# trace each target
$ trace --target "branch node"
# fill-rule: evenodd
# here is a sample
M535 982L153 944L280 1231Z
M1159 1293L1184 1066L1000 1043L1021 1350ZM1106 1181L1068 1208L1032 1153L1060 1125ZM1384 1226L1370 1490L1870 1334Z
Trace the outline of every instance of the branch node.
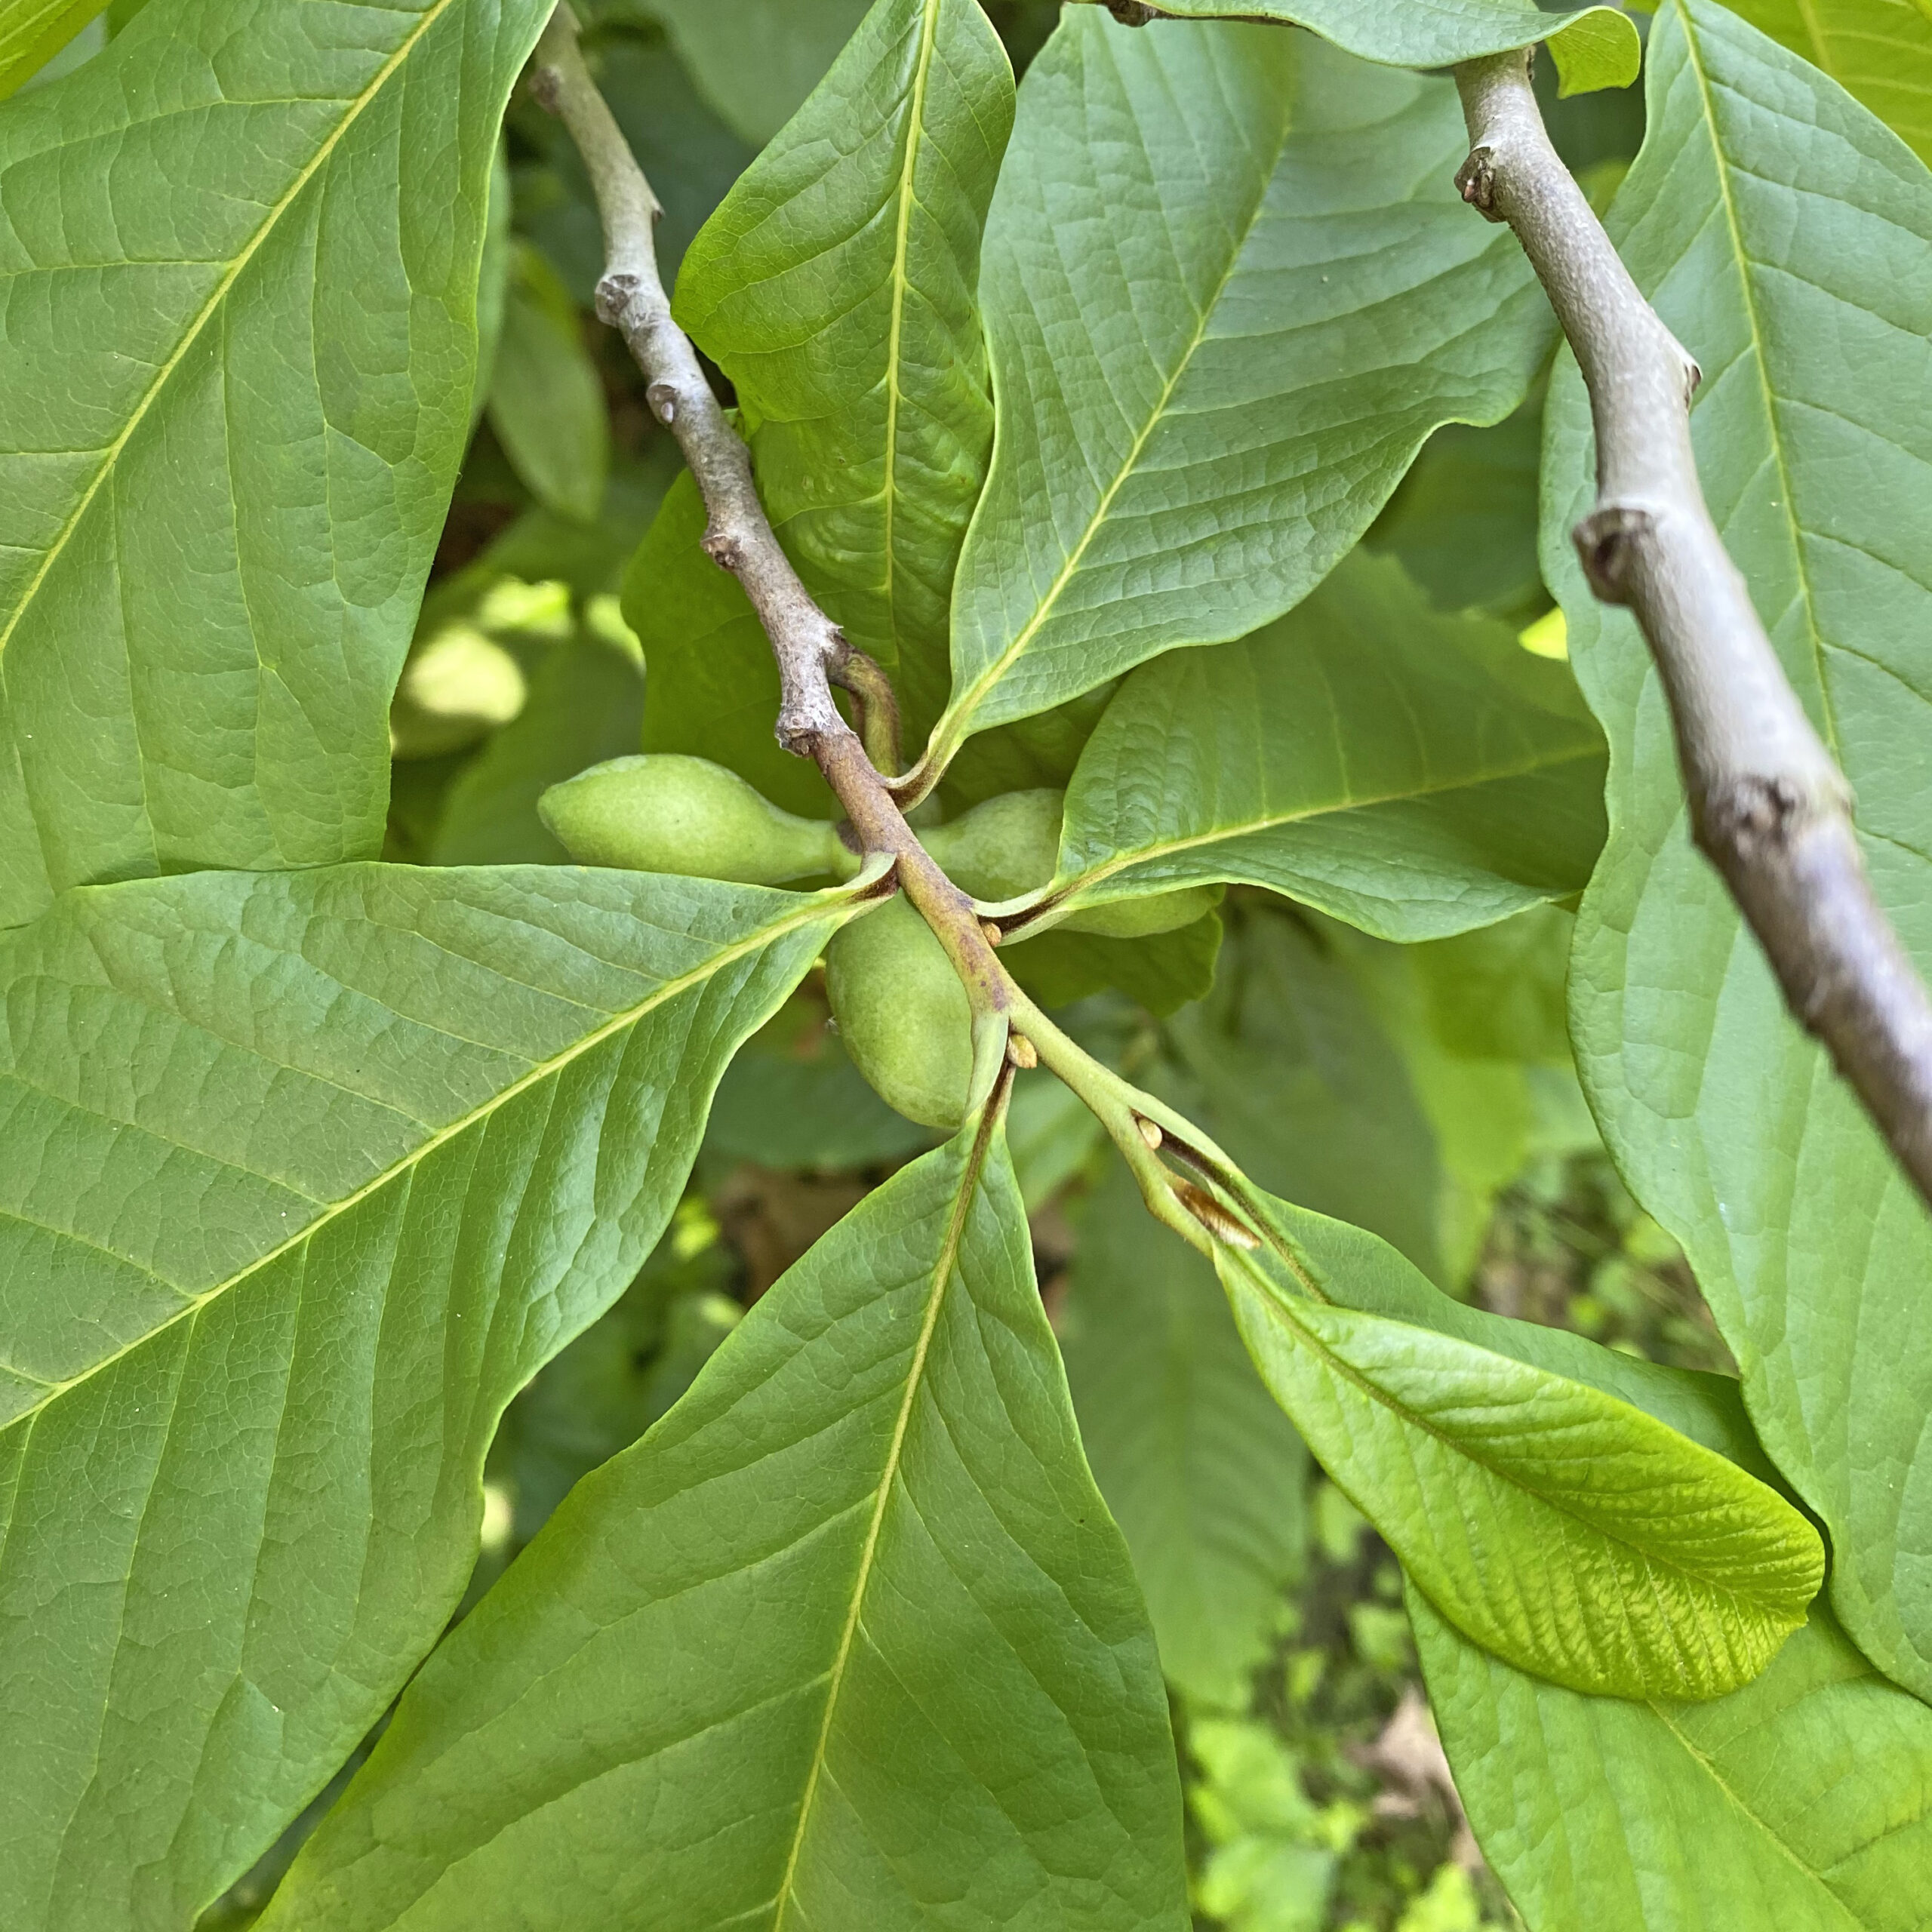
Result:
M999 925L993 921L983 919L980 922L980 929L989 945L996 948L1002 943L1004 934Z
M701 546L708 555L720 568L734 574L740 569L744 561L743 546L739 539L731 533L708 528L701 540Z
M676 413L676 391L674 385L666 380L651 383L646 390L647 401L654 414L663 425L669 426L674 423Z
M624 329L632 303L642 293L643 284L641 277L626 270L611 269L601 276L595 290L593 306L598 318L608 326Z
M555 67L546 63L534 66L530 75L529 88L531 96L540 106L553 115L559 113L561 100L562 76Z
M1015 1067L1027 1070L1034 1068L1038 1065L1038 1053L1032 1041L1018 1033L1009 1033L1008 1042L1008 1058Z
M1162 17L1156 8L1143 0L1106 0L1112 16L1118 23L1131 27L1142 27Z
M1500 224L1507 219L1497 208L1495 199L1496 175L1494 151L1489 146L1481 145L1472 148L1456 173L1454 183L1463 200L1490 222Z
M1573 540L1592 589L1598 599L1608 604L1625 607L1631 601L1632 561L1638 546L1654 535L1656 521L1649 511L1633 506L1611 503L1601 506L1580 520L1572 531Z
M1163 1146L1165 1136L1159 1124L1145 1116L1136 1114L1135 1124L1143 1141L1150 1150L1158 1152Z

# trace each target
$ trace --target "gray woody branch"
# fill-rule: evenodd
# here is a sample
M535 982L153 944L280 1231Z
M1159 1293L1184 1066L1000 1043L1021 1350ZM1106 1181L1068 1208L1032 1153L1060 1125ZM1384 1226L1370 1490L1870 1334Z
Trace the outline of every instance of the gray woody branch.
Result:
M709 519L703 545L714 561L738 577L767 634L780 671L781 693L776 735L788 750L814 760L841 803L865 852L893 854L900 883L946 947L980 1011L1004 1011L1012 991L966 895L955 887L919 844L875 761L896 767L898 721L890 682L872 659L849 647L838 626L816 605L778 543L756 491L749 450L717 401L689 339L672 318L655 255L654 230L660 207L586 66L569 5L559 3L537 44L531 77L533 94L564 122L586 165L603 227L607 264L595 292L598 317L620 331L646 381L648 405L676 439L703 497ZM829 688L835 681L854 697L867 742L863 744L838 712Z
M1703 500L1689 431L1689 402L1700 372L1644 300L1547 136L1531 87L1528 55L1515 53L1467 63L1456 71L1472 149L1457 178L1463 197L1491 220L1509 224L1540 279L1580 364L1590 397L1596 436L1598 501L1573 533L1586 573L1599 599L1630 608L1648 643L1669 699L1695 840L1721 872L1771 963L1794 1014L1826 1047L1928 1204L1932 1204L1932 1002L1872 893L1853 826L1849 788L1792 690Z

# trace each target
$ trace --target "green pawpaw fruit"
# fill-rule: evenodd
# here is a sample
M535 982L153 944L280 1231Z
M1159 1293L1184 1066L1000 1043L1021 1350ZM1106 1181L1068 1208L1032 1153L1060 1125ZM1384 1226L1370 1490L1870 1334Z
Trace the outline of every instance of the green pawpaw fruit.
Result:
M850 878L860 868L860 859L845 847L831 823L797 817L777 807L737 774L708 760L671 752L627 755L595 767L544 792L537 806L543 822L579 863L770 885L820 875Z
M1065 795L1056 789L1014 791L986 801L921 836L928 853L955 884L976 900L990 903L1012 899L1046 885L1054 875Z
M1080 909L1059 921L1057 930L1118 938L1137 938L1166 933L1190 924L1217 906L1226 888L1217 885L1183 888L1143 897L1124 899Z
M918 910L901 894L842 927L828 944L826 957L827 994L843 1046L868 1083L898 1112L924 1125L949 1129L957 1127L968 1111L973 1067L972 1015L968 995L943 948Z

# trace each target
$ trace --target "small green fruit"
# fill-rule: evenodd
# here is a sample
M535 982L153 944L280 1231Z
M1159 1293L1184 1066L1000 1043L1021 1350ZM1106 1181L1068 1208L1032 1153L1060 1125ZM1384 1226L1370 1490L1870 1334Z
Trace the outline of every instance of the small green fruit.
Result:
M1217 885L1189 887L1143 897L1120 900L1077 911L1059 921L1057 929L1118 938L1138 938L1165 933L1190 924L1217 906L1225 890Z
M971 1005L949 957L920 913L902 894L846 924L832 938L826 951L827 993L845 1051L875 1091L901 1115L923 1124L949 1129L958 1126L968 1109L974 1062Z
M542 820L579 863L769 885L823 875L849 878L862 862L845 847L831 823L796 817L773 804L737 774L707 760L674 753L630 755L598 765L546 791L538 802Z
M922 836L928 853L956 884L976 900L994 903L1019 897L1048 884L1056 869L1064 795L1058 789L1043 789L1013 792L986 801Z

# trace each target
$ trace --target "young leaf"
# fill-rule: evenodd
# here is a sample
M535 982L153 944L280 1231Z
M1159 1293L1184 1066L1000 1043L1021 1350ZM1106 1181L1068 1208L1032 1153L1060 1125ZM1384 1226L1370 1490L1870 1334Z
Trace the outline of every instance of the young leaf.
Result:
M504 1404L538 1366L616 1297L655 1242L680 1194L724 1063L788 993L844 913L842 902L700 881L546 867L468 872L357 866L288 874L208 874L75 893L0 944L10 1024L0 1042L0 1752L1 1921L13 1932L107 1932L183 1923L262 1851L377 1718L455 1606L475 1555L482 1458Z
M1123 1547L1087 1472L1032 1269L1026 1220L997 1129L983 1118L875 1190L752 1309L674 1411L639 1444L580 1483L536 1543L417 1677L366 1768L298 1860L263 1925L345 1931L620 1924L635 1932L947 1925L977 1932L1180 1932L1186 1922L1174 1749L1150 1634Z
M1013 80L1004 51L976 0L880 0L785 134L743 175L687 254L677 287L677 318L730 377L756 427L752 441L763 501L789 553L854 644L899 672L901 700L922 733L946 700L949 600L960 545L984 477L993 426L976 300L981 230L1013 117Z
M0 925L31 919L65 885L205 866L315 866L379 848L388 772L386 712L469 425L476 346L474 307L493 155L504 99L546 13L545 0L424 0L315 8L279 0L183 0L148 9L69 81L12 102L0 117L0 189L11 213L0 254L9 322L0 345Z
M1612 837L1580 918L1570 989L1580 1067L1607 1143L1643 1204L1682 1243L1733 1352L1764 1447L1832 1533L1832 1597L1840 1620L1882 1669L1932 1695L1932 1489L1910 1475L1932 1401L1932 1221L1824 1055L1798 1027L1720 881L1686 836L1667 708L1635 626L1591 598L1567 537L1592 475L1587 405L1567 362L1552 386L1546 469L1545 569L1563 600L1579 676L1611 736ZM1922 972L1932 966L1932 870L1924 855L1932 750L1932 177L1904 146L1831 81L1718 7L1672 0L1651 42L1651 137L1614 208L1612 227L1635 278L1706 370L1691 426L1712 514L1752 592L1787 674L1850 777L1872 884Z
M1245 1705L1249 1673L1265 1661L1284 1592L1301 1569L1307 1532L1303 1506L1308 1455L1294 1430L1256 1376L1208 1264L1177 1237L1146 1220L1126 1168L1116 1160L1088 1211L1069 1292L1057 1321L1084 1445L1104 1497L1126 1538L1149 1610L1166 1677L1188 1697L1218 1707Z
M841 808L814 764L785 752L772 734L780 700L779 678L769 641L738 580L718 568L700 547L707 515L694 479L685 472L675 479L624 577L623 615L642 644L647 667L642 749L705 757L737 772L776 804L804 816L836 817Z
M1027 74L1014 139L989 217L982 283L1001 425L994 465L961 561L953 605L953 697L931 752L941 763L969 733L1048 708L1168 648L1238 638L1300 601L1361 534L1429 432L1444 420L1497 420L1518 402L1548 340L1549 311L1508 236L1470 223L1450 180L1468 144L1451 85L1364 65L1317 41L1266 26L1174 24L1135 33L1094 8L1072 8Z
M1464 1640L1412 1590L1410 1613L1435 1719L1474 1832L1532 1932L1924 1932L1926 1873L1932 1869L1932 1709L1878 1675L1820 1604L1758 1680L1718 1702L1706 1705L1589 1698L1520 1673Z
M601 502L609 462L609 428L602 383L583 340L581 319L555 270L529 243L515 244L488 400L489 420L519 478L543 506L580 524L595 521Z
M1805 57L1838 82L1906 141L1921 159L1932 165L1932 14L1919 0L1738 0L1731 11Z
M1260 1196L1269 1221L1258 1249L1219 1244L1216 1257L1239 1325L1263 1377L1319 1460L1389 1543L1418 1589L1473 1640L1520 1668L1595 1695L1721 1697L1760 1673L1804 1616L1823 1577L1823 1545L1804 1517L1758 1480L1647 1414L1586 1383L1452 1335L1341 1306L1330 1297L1331 1257L1346 1266L1373 1255L1373 1237ZM1384 1272L1401 1266L1386 1249L1371 1263Z
M1392 559L1352 556L1297 610L1236 645L1171 655L1137 672L1120 690L1084 749L1067 795L1057 888L1078 903L1098 903L1209 881L1246 881L1291 895L1380 936L1411 941L1463 931L1580 888L1602 841L1603 743L1566 668L1525 654L1508 627L1481 618L1438 614Z
M1432 69L1547 40L1567 94L1629 85L1638 75L1641 46L1633 22L1616 8L1601 5L1565 11L1534 0L1386 0L1364 5L1362 0L1150 0L1157 14L1179 19L1229 18L1290 22L1309 28L1364 59L1403 66Z
M665 23L678 54L703 93L740 137L760 146L776 134L808 95L862 21L869 0L642 0L645 9Z

